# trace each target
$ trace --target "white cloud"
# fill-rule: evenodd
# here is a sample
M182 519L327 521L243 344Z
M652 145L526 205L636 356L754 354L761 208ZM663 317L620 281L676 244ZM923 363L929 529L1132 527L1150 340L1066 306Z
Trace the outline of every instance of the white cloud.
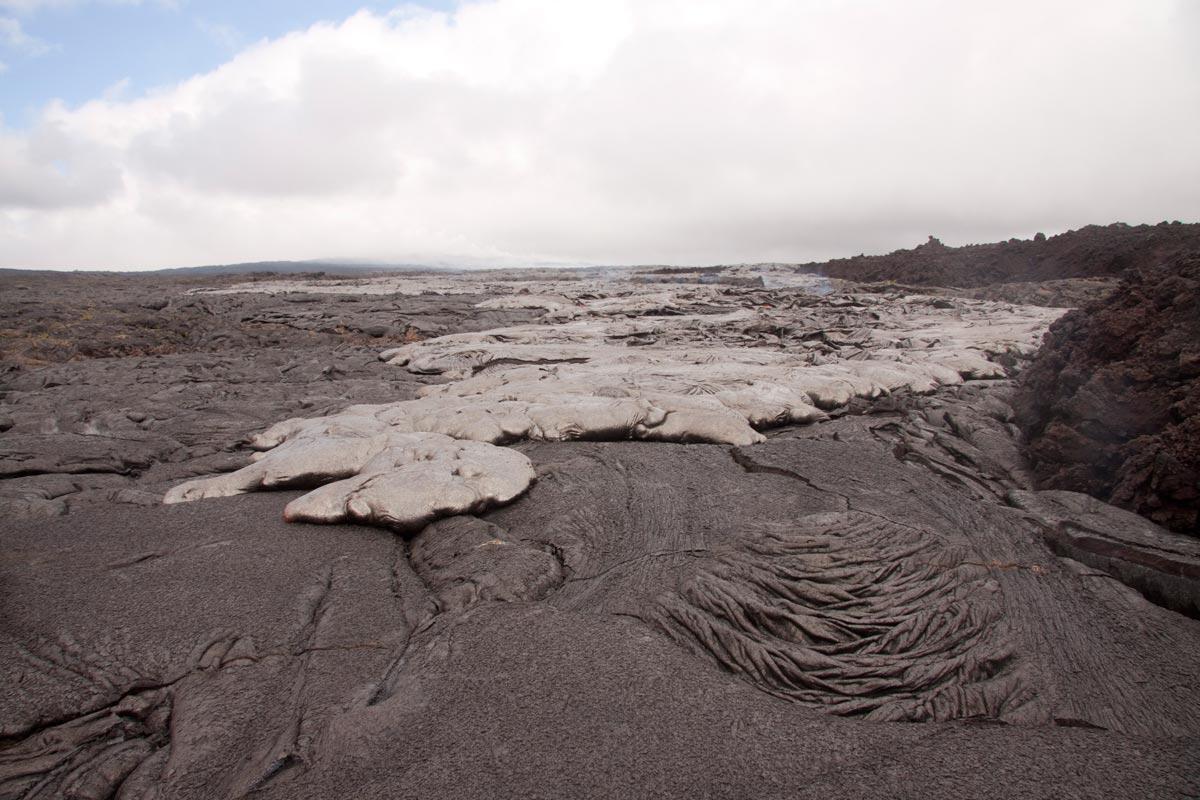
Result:
M28 14L41 9L49 7L58 7L68 4L66 0L0 0L0 9L6 11L15 13Z
M48 121L24 136L0 134L0 204L19 209L42 211L95 206L113 197L121 189L122 177L117 158L101 146L70 134L62 126Z
M38 38L27 33L18 19L7 17L0 17L0 43L10 49L22 54L36 56L45 54L51 49L50 45Z
M1187 0L1101 0L873 3L767 0L752 5L716 0L502 0L462 6L448 15L410 8L388 15L361 14L252 46L215 71L144 96L99 98L78 108L48 107L34 130L0 135L0 265L137 266L337 255L408 260L654 262L806 259L908 246L933 233L950 242L993 239L1096 222L1200 218L1200 72L1195 51L1197 17Z
M217 23L198 17L195 21L197 28L215 43L224 49L231 52L240 48L244 42L244 37L236 27L227 24Z
M92 4L115 5L156 5L173 9L177 9L183 0L0 0L0 10L25 15L30 15L46 9L67 8L82 6Z

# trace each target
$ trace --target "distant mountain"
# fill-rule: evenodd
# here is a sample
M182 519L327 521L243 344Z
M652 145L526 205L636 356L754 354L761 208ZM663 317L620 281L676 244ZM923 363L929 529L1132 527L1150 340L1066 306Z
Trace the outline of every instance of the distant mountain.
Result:
M310 260L306 261L268 261L189 267L168 268L137 272L141 274L178 276L235 275L257 273L320 273L340 275L361 275L384 272L399 272L414 273L455 271L453 267L412 264L329 260Z

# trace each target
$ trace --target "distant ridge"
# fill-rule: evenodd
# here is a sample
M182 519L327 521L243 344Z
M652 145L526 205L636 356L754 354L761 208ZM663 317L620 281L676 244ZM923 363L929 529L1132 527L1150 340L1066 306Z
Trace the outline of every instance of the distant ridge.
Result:
M995 243L950 247L930 235L928 242L911 249L898 250L886 255L856 257L793 265L799 271L828 277L864 282L890 281L915 285L973 288L1000 283L1054 280L1070 278L1117 278L1129 269L1153 267L1185 253L1200 253L1200 223L1163 222L1156 225L1132 225L1117 223L1105 226L1091 225L1049 237L1040 234L1029 240L1013 239Z
M165 268L154 270L139 270L136 274L194 276L217 275L233 275L263 273L312 273L321 272L327 274L358 276L383 272L397 272L416 273L457 271L454 267L414 264L328 260L308 260L304 261L266 261L204 266Z
M753 264L689 265L650 264L626 265L574 264L535 262L514 266L432 263L418 264L330 258L298 261L264 261L141 270L70 270L95 274L132 274L187 277L323 273L330 276L359 277L389 273L423 274L498 270L539 275L559 270L572 270L578 277L630 270L659 275L683 273L713 273L732 266L764 266L788 268L804 273L868 283L888 281L913 285L976 288L993 284L1081 278L1116 278L1131 268L1149 268L1182 254L1200 252L1200 224L1174 221L1148 225L1090 225L1056 235L961 246L947 246L931 235L927 243L881 255L863 255L820 262L777 262ZM63 270L0 268L0 274L59 273Z
M186 267L176 267L147 270L112 269L98 270L83 269L67 270L35 268L0 267L0 275L83 273L94 275L146 275L187 277L193 276L245 275L271 273L296 274L324 273L328 275L363 276L389 272L418 273L441 273L458 271L463 268L442 265L402 264L330 260L313 260L309 261L268 261Z

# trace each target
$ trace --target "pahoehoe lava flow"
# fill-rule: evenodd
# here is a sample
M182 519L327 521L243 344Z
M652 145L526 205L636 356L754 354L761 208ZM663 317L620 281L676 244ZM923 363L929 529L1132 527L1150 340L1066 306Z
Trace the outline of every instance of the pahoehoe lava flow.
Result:
M966 275L959 286L935 286L960 256L928 246L895 257L909 286L876 284L878 262L839 262L828 276L781 264L688 270L619 270L183 279L77 275L69 292L33 276L0 276L7 327L0 415L0 798L255 798L545 796L1186 796L1200 785L1200 542L1091 496L1037 483L1049 450L1024 435L1029 387L1046 383L1038 346L1084 327L1054 300L1093 297L1112 270L1023 276L1041 283L1013 285ZM99 315L126 335L75 341L53 319ZM1024 245L985 251L989 270L1015 262ZM1050 260L1075 251L1053 239L1043 245ZM1165 509L1177 520L1188 497L1177 491ZM30 309L41 309L50 337L38 334Z

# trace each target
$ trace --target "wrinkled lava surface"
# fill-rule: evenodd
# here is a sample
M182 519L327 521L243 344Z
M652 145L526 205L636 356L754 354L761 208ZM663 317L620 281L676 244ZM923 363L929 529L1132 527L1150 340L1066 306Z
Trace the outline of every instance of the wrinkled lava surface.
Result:
M482 302L525 294L575 296L593 289L472 278L423 293L192 293L229 282L110 277L3 277L6 327L0 461L0 797L773 797L1170 796L1200 793L1200 545L1082 493L1037 490L1014 414L1014 380L1000 377L852 397L812 423L762 426L760 443L641 441L515 441L504 444L528 460L536 479L516 501L402 532L360 525L284 523L282 510L301 495L293 489L162 505L163 493L185 481L245 467L251 438L284 418L332 415L356 403L390 404L444 392L456 378L385 363L378 352L445 335L551 322L552 309ZM849 356L863 338L796 326L752 329L743 345L767 352ZM718 286L718 302L806 319L803 290ZM34 347L40 317L61 320L48 350ZM1014 352L996 362L1015 377L1031 355ZM74 325L87 308L120 324ZM872 293L887 304L908 293Z

